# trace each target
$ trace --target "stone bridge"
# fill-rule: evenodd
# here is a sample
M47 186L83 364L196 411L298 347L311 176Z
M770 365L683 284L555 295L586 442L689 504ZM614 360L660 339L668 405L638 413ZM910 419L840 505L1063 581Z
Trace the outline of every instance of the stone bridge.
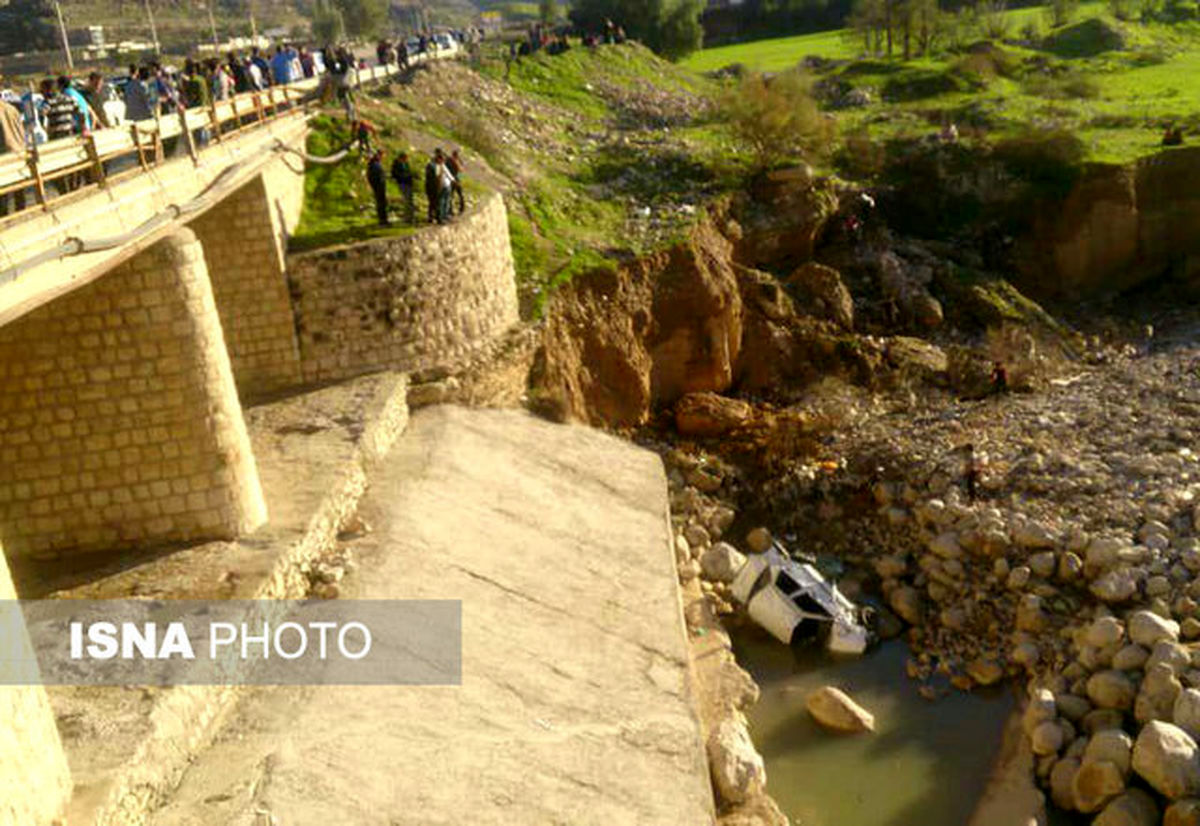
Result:
M494 195L458 224L370 245L407 251L395 255L342 250L295 259L292 278L285 246L303 208L307 97L316 82L224 112L186 113L175 127L161 126L148 153L134 128L131 139L107 136L30 159L28 178L9 155L0 157L0 193L14 192L13 179L37 191L36 205L0 222L0 600L15 596L7 567L30 560L61 560L66 567L83 555L110 550L149 549L246 536L269 520L241 403L376 370L429 366L431 349L462 350L517 323L515 288L503 201ZM11 699L0 713L0 820L4 822L51 823L61 810L70 785L43 689L0 688ZM54 184L37 165L52 153L60 158L49 165L60 175L90 175L90 184L49 199ZM97 144L115 145L138 160L116 175ZM387 324L367 330L369 342L351 346L362 331L361 315L377 319L382 305ZM381 268L381 280L401 287L399 292L369 288L370 270ZM187 151L165 161L159 143L172 137ZM215 138L201 150L190 139L191 131L207 126ZM371 69L364 81L387 73Z

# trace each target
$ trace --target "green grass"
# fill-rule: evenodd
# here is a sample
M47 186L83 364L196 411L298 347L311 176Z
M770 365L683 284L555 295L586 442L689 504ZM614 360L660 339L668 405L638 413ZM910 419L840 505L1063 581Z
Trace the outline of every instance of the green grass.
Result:
M648 85L661 89L699 92L709 87L709 81L680 66L661 59L645 48L635 43L587 49L575 41L574 48L562 55L550 55L544 52L522 57L508 65L501 55L501 47L494 48L480 70L496 80L505 80L518 92L542 99L589 118L602 119L611 114L608 104L598 90L601 83L628 89Z
M366 180L366 160L353 150L343 161L332 165L309 164L306 171L304 208L296 231L289 241L289 252L298 252L344 244L410 235L422 227L427 205L418 181L416 200L417 226L403 225L398 190L388 181L393 224L389 227L380 227L376 219L374 197ZM349 133L344 123L332 116L325 115L314 118L307 151L312 155L327 157L339 151L349 140ZM408 147L390 138L385 130L381 143L385 150L385 165L389 167L397 152ZM468 201L479 198L483 190L468 177L463 185ZM418 153L410 153L410 162L419 177L429 157Z
M1102 4L1086 3L1072 24L1079 36L1059 53L1009 40L1002 45L1004 66L992 67L980 56L947 54L905 62L883 58L850 60L818 73L820 79L867 91L875 102L864 108L838 111L840 131L883 140L933 134L946 119L967 127L967 133L994 141L1033 129L1066 129L1082 137L1091 161L1122 163L1159 151L1161 135L1167 123L1178 122L1195 131L1200 125L1200 22L1131 24L1104 19ZM849 58L853 46L840 31L755 42L705 51L693 56L685 65L701 71L736 62L771 71L793 65L809 54ZM1039 23L1043 34L1049 31L1043 8L1010 11L1010 39L1019 37L1025 22ZM1087 43L1089 37L1105 38L1117 31L1122 48L1105 50Z
M788 37L754 41L706 49L693 53L680 64L694 72L707 72L717 70L732 64L740 64L758 71L778 71L793 67L809 56L840 59L851 59L862 55L861 42L844 29ZM1030 22L1046 27L1044 6L1035 6L1006 12L1010 37L1020 36L1022 29ZM1098 0L1090 0L1080 5L1079 19L1098 13L1104 5Z
M683 67L696 72L714 71L737 62L757 71L777 71L793 67L809 55L830 58L853 58L860 50L857 42L847 37L844 30L835 30L791 37L756 41L702 50L694 53L680 63Z

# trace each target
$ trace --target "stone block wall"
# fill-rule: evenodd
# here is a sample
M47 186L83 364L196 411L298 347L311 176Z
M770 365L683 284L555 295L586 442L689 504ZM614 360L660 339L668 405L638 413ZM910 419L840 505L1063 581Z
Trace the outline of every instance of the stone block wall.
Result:
M475 210L451 225L422 230L410 236L291 256L287 262L305 382L328 382L385 369L409 372L462 366L483 347L501 337L519 321L515 276L505 206L500 195L491 195Z
M287 233L293 230L303 201L303 175L294 174L281 158L266 172L237 190L210 211L193 221L190 226L202 243L237 386L243 397L262 397L296 385L301 381L299 353L284 268L284 253ZM303 172L298 159L292 161Z
M67 763L45 687L38 685L0 686L0 823L39 826L60 823L70 796L71 782ZM8 621L19 617L19 612L6 612L3 631L6 648L31 652L24 623L12 628ZM17 598L5 558L0 548L0 600L13 600Z
M80 552L234 537L265 522L266 511L201 247L192 231L180 230L92 283L0 328L0 538L10 556L58 556Z

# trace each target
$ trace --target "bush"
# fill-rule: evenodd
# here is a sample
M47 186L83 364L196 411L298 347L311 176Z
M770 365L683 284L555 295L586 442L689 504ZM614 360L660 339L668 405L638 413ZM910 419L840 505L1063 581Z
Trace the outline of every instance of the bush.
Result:
M951 67L951 72L977 86L986 86L997 77L1013 78L1021 72L1021 62L1010 53L989 43L983 43L974 45L968 54L958 59Z
M1029 133L999 142L994 149L994 157L1002 163L1008 173L1031 187L1036 194L1054 197L1065 197L1078 179L1087 148L1077 136L1064 130L1030 131Z
M1033 75L1025 84L1025 90L1027 94L1055 100L1072 99L1097 99L1100 95L1101 87L1096 81L1087 76L1079 74L1069 74L1059 77L1040 75Z
M887 159L886 147L881 143L872 139L868 132L864 130L847 135L835 159L838 169L848 178L854 180L874 180L882 171Z
M980 29L986 38L997 40L1002 40L1007 37L1011 26L1011 19L1007 13L1007 0L978 0L976 7L976 13Z
M1055 32L1046 39L1045 47L1057 56L1067 58L1093 57L1108 51L1125 49L1126 43L1126 36L1119 26L1111 22L1097 18L1090 18Z
M883 99L892 102L897 102L919 100L963 90L963 84L951 72L928 70L913 70L891 78L887 81L882 90Z
M1068 25L1074 19L1079 7L1079 0L1049 0L1047 6L1048 18L1052 27L1056 28Z
M769 79L762 74L750 73L722 98L721 111L737 135L753 152L760 168L769 168L797 154L808 158L825 153L833 136L833 125L820 112L811 94L810 80L797 69Z
M703 34L699 19L704 6L703 0L576 0L572 5L570 16L572 23L579 29L594 32L603 32L606 19L626 28L631 37L640 41L658 53L675 60L701 47Z

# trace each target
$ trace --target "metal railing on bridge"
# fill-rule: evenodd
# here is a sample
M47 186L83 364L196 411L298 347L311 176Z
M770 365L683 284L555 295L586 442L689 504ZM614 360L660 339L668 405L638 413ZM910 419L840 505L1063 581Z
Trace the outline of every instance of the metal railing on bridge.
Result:
M105 129L94 130L88 136L74 136L46 142L29 148L25 153L0 154L0 198L18 192L26 203L0 217L0 221L29 209L48 208L56 199L83 189L105 187L110 177L144 171L166 160L164 146L174 139L176 156L186 153L196 162L204 149L195 138L204 131L209 142L218 143L245 129L258 127L279 117L294 114L329 87L337 91L332 75L324 74L290 84L238 94L205 107L197 107ZM349 85L360 86L397 74L400 68L391 65L355 69ZM423 54L410 57L409 66L439 58L443 55Z

